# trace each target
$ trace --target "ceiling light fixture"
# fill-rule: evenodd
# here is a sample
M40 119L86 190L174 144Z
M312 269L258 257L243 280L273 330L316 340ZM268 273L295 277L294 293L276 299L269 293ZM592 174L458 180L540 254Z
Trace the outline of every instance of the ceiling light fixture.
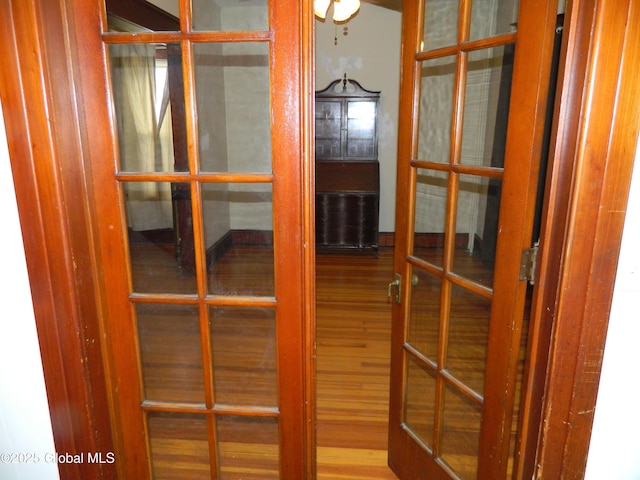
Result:
M316 16L322 19L325 19L329 8L332 1L334 5L333 20L335 22L343 22L348 20L360 9L360 0L318 0L314 0L314 12Z

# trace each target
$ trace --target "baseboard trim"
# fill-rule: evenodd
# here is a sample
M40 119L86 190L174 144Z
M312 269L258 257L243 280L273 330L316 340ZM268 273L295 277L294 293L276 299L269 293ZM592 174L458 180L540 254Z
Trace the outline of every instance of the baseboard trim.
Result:
M416 233L414 237L414 245L419 247L428 248L442 248L444 245L444 234L440 233ZM395 232L379 232L378 237L378 247L395 247ZM461 234L456 234L455 243L455 249L468 248L469 234ZM480 239L476 239L477 242Z
M229 230L216 242L206 249L206 255L207 267L209 268L225 255L231 248L237 245L273 245L273 232L260 230Z
M208 269L218 261L232 248L237 245L273 245L273 232L262 230L228 230L220 239L206 249L206 264ZM143 242L151 242L157 244L175 244L173 229L166 229L138 232L129 229L129 238L132 243ZM414 246L422 248L444 248L444 233L415 233L414 238ZM377 248L395 248L395 232L379 232ZM468 234L456 234L455 249L468 248ZM482 251L482 240L475 234L474 239L474 254L480 255Z

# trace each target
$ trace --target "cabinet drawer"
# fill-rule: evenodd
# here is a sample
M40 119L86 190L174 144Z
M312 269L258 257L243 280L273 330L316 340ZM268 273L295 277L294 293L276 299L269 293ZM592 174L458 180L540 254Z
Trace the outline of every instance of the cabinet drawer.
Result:
M347 162L339 162L328 161L324 162L317 162L316 167L316 192L377 192L379 189L379 165L377 161Z
M316 195L316 242L320 246L367 247L377 247L378 239L378 225L379 195L375 193L365 194L343 193L321 193Z

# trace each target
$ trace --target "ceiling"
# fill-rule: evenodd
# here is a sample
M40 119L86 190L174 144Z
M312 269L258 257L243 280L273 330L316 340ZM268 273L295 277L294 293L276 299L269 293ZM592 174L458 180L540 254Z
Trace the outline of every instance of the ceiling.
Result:
M362 3L367 3L399 12L402 12L402 0L361 0ZM173 10L176 10L177 1L173 0L148 0L148 1L177 16L177 10L174 14ZM222 4L226 0L217 0L215 3ZM237 0L232 0L230 4L237 4ZM251 0L242 0L246 2Z
M401 12L402 10L402 0L361 0L361 2L366 3Z

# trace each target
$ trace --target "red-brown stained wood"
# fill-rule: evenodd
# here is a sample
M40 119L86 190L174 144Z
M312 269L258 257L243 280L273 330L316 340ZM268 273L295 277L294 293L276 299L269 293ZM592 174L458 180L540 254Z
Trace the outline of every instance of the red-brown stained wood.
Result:
M57 61L76 46L74 39L64 35L69 27L66 5L55 2L25 2L3 1L1 5L3 69L0 73L0 88L31 285L56 448L59 453L105 452L113 451L106 397L93 276L95 260L89 229L91 215L86 203L86 160L82 146L82 113L76 108L79 101L74 86L75 72L69 63ZM58 465L63 478L112 478L115 474L113 465L83 463Z
M528 429L540 429L536 447L527 444L523 473L527 476L533 469L531 457L537 447L535 478L582 478L585 470L621 236L640 120L640 102L634 91L637 76L640 40L636 34L640 25L640 2L632 0L624 3L579 1L572 4L565 47L567 52L557 129L558 134L549 186L549 213L545 230L541 274L551 282L540 287L534 315L540 320L534 359L547 367L545 381L541 377L542 369L532 379L532 388L539 392L545 382L545 398L540 406L532 398ZM554 312L550 318L546 311Z
M98 305L101 292L93 290L93 275L113 274L119 268L103 262L103 253L90 247L97 239L88 234L93 218L120 221L108 202L81 206L92 193L84 178L98 165L91 161L114 151L107 128L85 143L85 125L110 114L103 99L92 96L92 87L104 85L100 39L86 33L100 30L96 4L88 2L1 1L1 41L4 67L0 73L0 88L29 271L57 451L94 451L115 448L112 442L100 362L111 362L98 353L97 324L104 312ZM580 478L584 469L610 301L638 123L638 103L634 82L638 53L638 0L627 1L628 11L612 3L577 0L568 15L565 72L558 116L555 159L548 196L547 245L542 248L541 282L536 307L540 318L556 319L557 324L542 324L533 357L536 363L529 393L533 400L549 395L545 404L531 403L522 465L532 470L537 463L546 478ZM305 202L305 318L306 378L306 456L312 460L313 364L313 268L311 243L313 170L306 163L301 173ZM64 478L115 478L111 465L68 464L60 467ZM312 108L312 67L308 48L301 61L306 62L300 83L306 85L306 113ZM406 149L412 132L401 124L400 149ZM310 5L306 1L306 46L311 45ZM307 130L303 157L310 162L311 138ZM539 432L541 418L547 418L550 427ZM586 81L591 82L593 95L584 96ZM565 291L556 313L557 291ZM593 244L577 241L590 234ZM585 273L579 262L594 266ZM575 177L574 165L580 167L582 177ZM567 229L566 218L571 218L572 229ZM307 462L308 477L314 468ZM553 360L546 374L547 359ZM109 388L116 379L107 378Z

